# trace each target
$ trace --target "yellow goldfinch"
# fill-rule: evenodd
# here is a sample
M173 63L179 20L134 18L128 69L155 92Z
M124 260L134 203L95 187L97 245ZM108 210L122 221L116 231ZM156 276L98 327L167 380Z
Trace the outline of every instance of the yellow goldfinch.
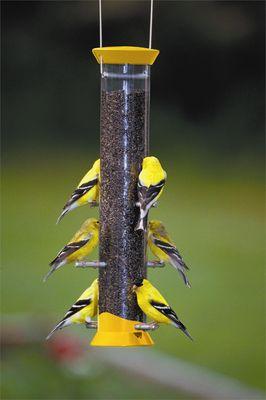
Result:
M55 258L50 264L51 268L48 273L44 278L44 281L56 270L68 263L79 261L83 260L98 244L99 240L99 221L94 218L88 218L83 224L66 246L59 252Z
M163 169L159 160L155 157L152 156L143 158L142 169L139 175L138 186L138 200L137 205L140 210L139 220L135 229L136 230L146 230L147 220L147 216L150 208L158 199L162 193L163 189L167 176L166 172Z
M136 294L138 304L142 311L150 318L157 323L171 324L178 328L187 336L192 339L186 328L180 320L164 298L154 286L146 279L140 279L136 280L133 290Z
M53 334L56 331L70 325L75 324L89 323L93 317L97 314L98 304L98 279L95 279L89 288L87 288L72 306L67 312L64 317L54 328L49 334L46 338L48 340Z
M185 283L188 287L192 287L191 286L184 272L189 269L183 260L175 245L169 236L164 226L161 221L155 220L149 221L148 238L148 243L149 247L152 252L159 260L164 262L168 262L175 268L176 268L182 277Z
M87 204L94 204L98 201L99 195L100 166L100 158L94 162L92 167L86 174L82 179L78 185L76 190L72 194L70 198L65 205L62 212L58 218L57 223L70 211L80 206Z

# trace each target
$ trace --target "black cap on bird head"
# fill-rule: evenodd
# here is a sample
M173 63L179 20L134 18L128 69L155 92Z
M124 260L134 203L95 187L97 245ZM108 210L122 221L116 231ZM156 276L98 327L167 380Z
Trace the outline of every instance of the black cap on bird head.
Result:
M135 286L140 287L143 285L143 278L139 278L135 280L134 284Z

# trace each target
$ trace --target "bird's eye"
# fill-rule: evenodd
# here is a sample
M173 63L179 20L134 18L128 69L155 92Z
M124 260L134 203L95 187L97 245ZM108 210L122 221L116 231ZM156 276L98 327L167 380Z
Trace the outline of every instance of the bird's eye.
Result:
M137 279L135 282L135 286L139 287L143 286L143 278L139 278L141 279Z

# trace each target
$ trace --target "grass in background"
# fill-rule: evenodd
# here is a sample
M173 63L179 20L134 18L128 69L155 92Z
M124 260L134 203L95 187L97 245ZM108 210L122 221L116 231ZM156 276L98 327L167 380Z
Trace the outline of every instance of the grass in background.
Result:
M192 285L191 291L184 286L175 270L169 265L163 270L151 270L148 277L163 293L196 340L192 343L172 327L162 327L152 334L157 349L236 378L248 384L262 388L264 384L264 332L263 227L264 190L258 167L247 165L240 160L226 164L213 163L212 168L204 159L194 158L193 166L185 153L183 160L161 156L168 175L167 188L160 201L159 208L152 210L150 217L160 219L164 222L185 260L191 268L189 275ZM57 272L43 285L42 278L47 271L49 262L88 216L97 216L97 210L85 207L73 211L56 227L55 222L63 205L79 180L97 155L68 154L58 157L50 153L39 159L19 157L6 165L3 180L4 191L3 202L3 225L2 292L4 313L26 313L51 317L56 322L96 275L96 271L76 270L69 264ZM6 373L19 374L19 367L13 354L13 361ZM37 357L35 374L42 376L41 360ZM30 378L25 378L30 392ZM98 392L102 390L102 399L107 393L98 387ZM91 259L98 258L95 250ZM29 395L26 389L24 399ZM126 398L122 391L121 398Z
M111 369L96 360L86 360L87 364L85 368L81 367L83 373L77 373L54 362L54 360L48 357L44 349L41 349L37 346L30 346L10 352L3 363L4 376L1 393L3 399L30 399L34 400L39 399L60 399L64 400L83 399L112 399L116 400L135 399L156 399L190 400L191 396L176 393L166 388L162 388L155 385L151 385L146 382Z

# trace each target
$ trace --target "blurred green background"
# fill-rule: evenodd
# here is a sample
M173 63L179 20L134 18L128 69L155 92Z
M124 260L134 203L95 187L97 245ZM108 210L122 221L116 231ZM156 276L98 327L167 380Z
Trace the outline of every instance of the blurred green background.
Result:
M193 344L171 327L162 327L152 335L156 343L156 349L239 380L247 385L263 389L265 384L264 237L264 1L213 2L209 1L155 1L153 46L162 51L152 70L151 121L151 154L159 156L168 174L167 188L158 208L152 211L152 216L163 221L191 270L189 275L193 288L187 290L171 267L150 271L149 278L167 298L195 339ZM77 209L56 226L55 221L65 201L98 154L99 136L99 68L91 55L91 48L98 46L98 4L94 1L2 1L2 167L2 312L21 322L21 314L50 321L47 330L59 319L97 273L67 266L57 273L45 284L41 283L49 262L88 216L97 216L97 210ZM48 356L46 346L43 342L20 349L7 347L4 340L2 390L2 399L110 399L163 399L186 398L180 394L135 382L128 376L109 371L105 366L94 368L84 376L78 376L57 366ZM149 1L103 1L103 45L148 45ZM92 333L80 327L73 327L71 331L91 340Z

